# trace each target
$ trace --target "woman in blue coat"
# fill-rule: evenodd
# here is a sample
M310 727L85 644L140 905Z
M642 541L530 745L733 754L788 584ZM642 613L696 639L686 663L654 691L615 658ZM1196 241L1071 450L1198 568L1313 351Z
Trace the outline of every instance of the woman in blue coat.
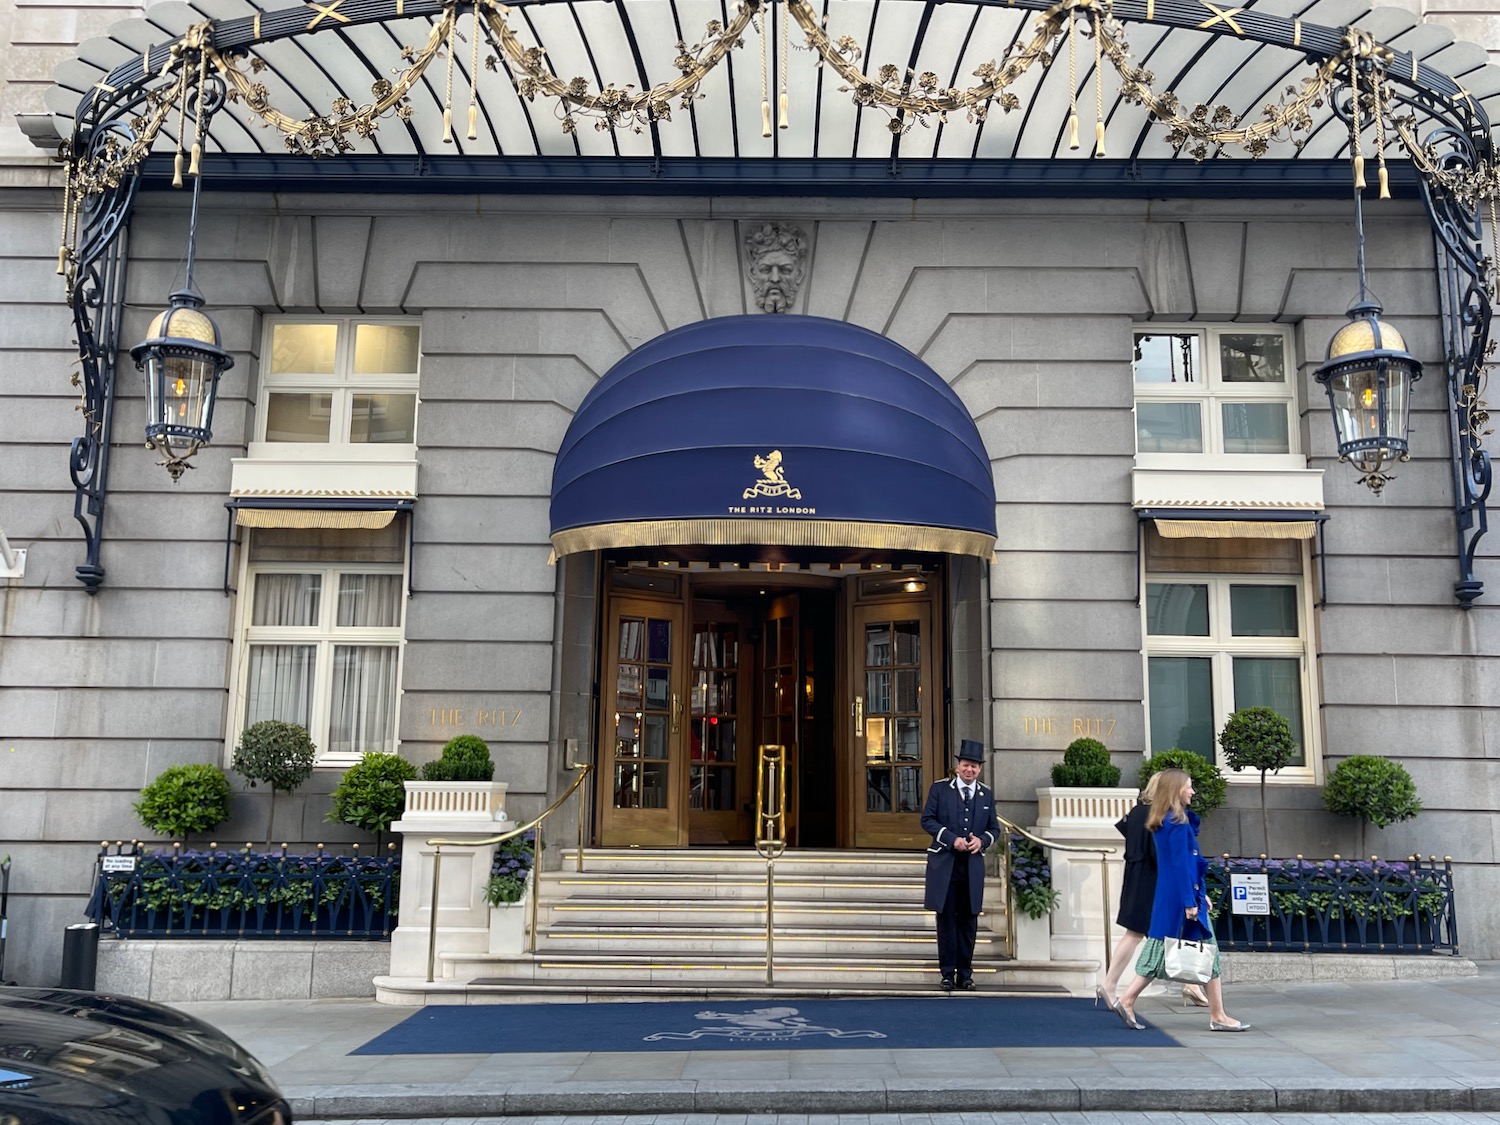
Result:
M1185 770L1171 769L1160 771L1157 791L1145 824L1156 843L1157 879L1149 929L1135 968L1138 975L1113 1007L1127 1027L1143 1031L1146 1026L1135 1018L1134 1002L1152 979L1165 979L1164 940L1169 937L1214 942L1205 885L1207 864L1201 855L1198 840L1199 817L1188 808L1194 793L1191 777ZM1251 1024L1233 1019L1224 1011L1218 952L1215 945L1212 979L1205 986L1210 1012L1210 1031L1239 1032L1250 1029Z

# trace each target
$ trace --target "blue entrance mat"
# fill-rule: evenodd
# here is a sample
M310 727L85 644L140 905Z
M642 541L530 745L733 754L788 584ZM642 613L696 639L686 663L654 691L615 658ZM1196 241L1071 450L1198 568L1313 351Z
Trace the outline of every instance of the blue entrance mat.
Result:
M1176 1041L1155 1026L1143 1031L1128 1030L1114 1015L1084 999L1016 997L931 999L753 1000L734 1002L609 1002L586 1004L428 1006L350 1053L357 1055L396 1055L776 1049L882 1049L1006 1047L1176 1047Z

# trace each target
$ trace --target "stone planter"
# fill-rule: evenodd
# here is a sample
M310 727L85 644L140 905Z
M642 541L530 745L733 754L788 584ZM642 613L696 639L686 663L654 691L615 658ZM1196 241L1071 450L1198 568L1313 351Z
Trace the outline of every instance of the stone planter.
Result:
M485 820L502 821L506 819L505 802L508 784L504 782L452 781L409 781L405 783L406 805L402 820L406 822L432 820Z
M488 953L492 956L519 959L526 951L526 939L529 902L524 898L519 902L489 907L489 932Z
M517 959L526 953L527 925L529 918L532 875L528 875L526 890L517 902L489 906L489 955Z
M1015 913L1015 927L1016 943L1012 954L1015 959L1021 961L1043 962L1051 960L1051 914L1045 915L1041 918L1034 919L1018 909Z
M1114 826L1138 802L1137 788L1074 787L1038 787L1037 835L1057 844L1115 849L1108 859L1109 899L1107 913L1101 890L1102 873L1098 856L1074 852L1049 851L1053 885L1061 894L1061 902L1053 917L1051 952L1055 960L1094 960L1103 966L1106 939L1112 944L1116 931L1112 921L1117 910L1123 867L1124 840Z
M1113 825L1128 813L1138 801L1139 792L1136 788L1076 787L1039 787L1036 791L1038 802L1037 827L1053 830L1043 835L1063 836L1076 829L1109 828L1113 834Z

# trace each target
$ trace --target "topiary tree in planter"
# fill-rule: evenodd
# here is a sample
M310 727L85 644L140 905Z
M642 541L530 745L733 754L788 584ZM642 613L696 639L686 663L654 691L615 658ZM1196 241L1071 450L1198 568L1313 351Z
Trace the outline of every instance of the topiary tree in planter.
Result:
M1140 768L1138 783L1143 789L1151 776L1163 769L1170 768L1182 769L1190 775L1195 792L1192 807L1202 817L1223 805L1227 797L1227 783L1218 766L1201 755L1189 750L1175 748L1154 753Z
M195 832L209 832L229 817L233 789L220 768L206 764L187 764L169 767L141 790L140 799L132 805L135 813L147 827L168 837L184 838Z
M1325 805L1336 814L1360 819L1360 852L1365 852L1365 825L1373 822L1380 830L1393 823L1413 818L1422 811L1415 784L1404 766L1385 757L1370 755L1354 755L1340 762L1329 777L1324 790Z
M332 795L332 808L325 818L331 822L348 824L375 833L377 852L382 842L382 836L403 812L405 803L405 782L417 778L417 769L400 755L392 753L369 752L347 770Z
M1053 766L1051 770L1052 785L1059 787L1118 787L1121 775L1120 768L1112 764L1108 749L1098 740L1084 737L1076 739L1066 748L1063 762Z
M493 781L494 765L487 743L477 735L466 734L454 737L445 744L440 757L424 764L421 770L421 778L425 781Z
M231 764L232 769L246 778L252 788L263 782L272 787L266 842L269 847L274 826L274 807L277 791L294 792L312 775L316 757L316 748L305 728L299 725L273 720L263 720L247 728L242 734Z
M1294 760L1297 746L1289 721L1277 711L1264 707L1251 707L1238 710L1229 717L1219 737L1219 742L1225 753L1225 761L1232 769L1257 769L1260 774L1260 798L1265 853L1270 854L1268 819L1265 788L1267 774L1277 772Z

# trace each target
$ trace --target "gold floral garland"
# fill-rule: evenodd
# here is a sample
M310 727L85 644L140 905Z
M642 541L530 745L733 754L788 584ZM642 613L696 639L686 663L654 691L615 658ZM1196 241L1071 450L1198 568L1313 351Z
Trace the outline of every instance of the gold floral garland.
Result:
M597 131L627 128L637 133L701 98L701 84L755 26L764 42L772 30L761 26L763 0L740 0L727 23L710 21L699 43L677 42L676 77L645 90L609 82L596 91L584 77L563 80L550 67L543 47L526 45L507 19L511 10L496 0L451 0L437 17L425 45L400 49L405 68L372 83L370 101L361 105L340 96L325 113L296 118L273 105L268 87L256 77L267 65L252 54L219 52L210 46L212 23L196 24L176 42L156 77L163 83L145 93L143 113L131 118L132 141L105 137L95 151L67 160L63 247L58 272L70 273L80 202L120 185L150 152L175 110L179 119L175 183L181 184L184 139L194 96L201 102L209 70L225 82L227 99L242 106L262 124L283 133L288 151L315 157L352 151L355 137L371 138L386 115L411 119L410 91L437 59L447 63L443 141L452 141L452 99L464 8L473 14L468 41L469 138L475 138L481 39L492 51L482 59L486 70L498 71L502 58L519 96L556 98L563 132L575 132L580 117L591 118ZM1036 15L1032 37L975 69L976 86L943 88L935 74L885 64L869 72L860 68L861 49L852 37L831 35L808 0L785 0L785 14L803 30L806 48L838 74L855 105L885 112L893 136L963 113L970 122L984 122L994 107L1009 113L1021 103L1008 88L1038 63L1049 67L1066 49L1070 73L1070 145L1077 149L1077 36L1093 40L1097 155L1104 155L1103 64L1106 60L1120 78L1120 96L1164 124L1172 148L1200 161L1236 145L1258 159L1274 141L1289 141L1300 151L1314 122L1312 113L1346 77L1352 89L1354 160L1357 180L1363 184L1362 120L1372 121L1384 195L1387 125L1423 171L1470 207L1500 199L1500 170L1485 164L1473 172L1447 169L1414 139L1415 120L1394 115L1385 73L1393 54L1361 31L1349 28L1341 49L1247 123L1222 104L1185 107L1174 94L1153 91L1154 74L1134 63L1122 24L1112 15L1111 0L1063 0ZM194 109L191 175L197 172L203 129Z

